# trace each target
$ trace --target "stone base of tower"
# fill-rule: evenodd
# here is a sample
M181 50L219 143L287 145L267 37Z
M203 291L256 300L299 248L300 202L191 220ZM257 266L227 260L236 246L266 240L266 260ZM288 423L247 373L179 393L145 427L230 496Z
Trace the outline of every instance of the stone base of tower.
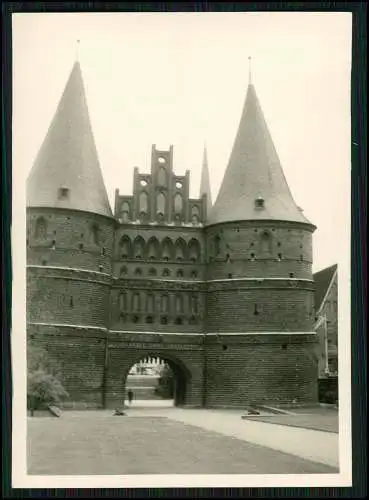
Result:
M104 375L106 340L106 330L94 328L82 328L64 325L51 325L29 324L27 328L28 343L32 343L36 347L42 348L46 353L47 361L50 371L54 372L70 396L59 405L63 408L83 409L92 408L102 408L104 403L103 399L104 389Z
M249 404L260 404L280 406L294 402L301 405L318 403L318 379L317 362L315 354L316 336L312 334L298 334L240 334L232 335L223 334L206 336L206 384L205 407L244 407Z

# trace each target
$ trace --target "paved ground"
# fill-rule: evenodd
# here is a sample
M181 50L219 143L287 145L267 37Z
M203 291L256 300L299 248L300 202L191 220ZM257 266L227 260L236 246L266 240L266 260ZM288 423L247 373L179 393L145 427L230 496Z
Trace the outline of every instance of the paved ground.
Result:
M78 475L139 474L268 474L335 473L337 469L321 463L317 463L265 447L224 433L225 420L218 413L204 410L155 409L149 410L137 408L128 411L128 417L113 417L112 412L100 411L64 412L61 418L28 418L28 465L30 474ZM235 424L234 414L228 416L228 434L232 432L229 426ZM252 421L253 426L265 426L276 430L277 426ZM247 428L249 422L236 419ZM212 427L217 427L219 431L209 430L209 421ZM194 426L187 423L192 419L197 421ZM161 411L167 415L160 415Z
M255 421L264 422L272 424L277 424L321 431L337 433L339 432L338 412L337 414L312 414L284 415L262 416L257 416L247 417Z
M176 407L162 411L162 415L166 414L169 418L206 429L249 442L294 455L309 460L339 468L339 461L338 434L329 432L323 432L315 430L261 422L249 419L245 420L240 419L244 412L237 410L215 410L189 409L181 410ZM132 409L131 413L141 411Z

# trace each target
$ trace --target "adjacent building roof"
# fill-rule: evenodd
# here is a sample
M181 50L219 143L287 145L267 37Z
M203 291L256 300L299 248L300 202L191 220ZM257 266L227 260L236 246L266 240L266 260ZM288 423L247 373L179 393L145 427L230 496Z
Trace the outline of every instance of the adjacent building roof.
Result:
M245 102L237 134L219 193L208 218L208 224L213 224L232 221L251 220L272 220L293 221L310 224L294 201L285 178L280 161L267 126L254 86L251 82L248 88Z
M204 148L203 161L201 178L200 191L200 199L205 193L207 197L207 214L209 214L212 207L212 200L210 182L209 170L208 166L207 151L206 147Z
M322 305L323 300L326 296L327 292L334 277L337 269L337 263L331 266L321 270L313 275L314 280L315 284L315 311L318 312Z
M86 211L107 216L113 216L111 210L100 167L96 148L91 127L80 65L77 61L73 67L55 114L33 166L27 181L27 207L42 207L63 208Z

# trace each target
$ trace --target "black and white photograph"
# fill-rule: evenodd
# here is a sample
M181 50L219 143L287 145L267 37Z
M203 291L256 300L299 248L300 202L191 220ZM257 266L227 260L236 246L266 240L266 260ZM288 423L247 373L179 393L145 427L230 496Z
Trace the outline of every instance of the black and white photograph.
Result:
M12 15L13 115L12 125L13 193L12 255L13 263L12 342L13 378L13 487L40 488L212 486L351 486L351 393L350 324L351 14L334 12L75 13L20 13Z

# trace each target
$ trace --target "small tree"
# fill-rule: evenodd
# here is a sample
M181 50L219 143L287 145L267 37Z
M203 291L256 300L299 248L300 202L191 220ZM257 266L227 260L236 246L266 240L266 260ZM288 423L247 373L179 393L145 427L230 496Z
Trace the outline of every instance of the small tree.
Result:
M64 398L68 397L68 394L61 383L58 377L56 367L52 367L49 359L45 350L31 342L27 343L27 407L33 416L34 411L46 405L58 403Z

